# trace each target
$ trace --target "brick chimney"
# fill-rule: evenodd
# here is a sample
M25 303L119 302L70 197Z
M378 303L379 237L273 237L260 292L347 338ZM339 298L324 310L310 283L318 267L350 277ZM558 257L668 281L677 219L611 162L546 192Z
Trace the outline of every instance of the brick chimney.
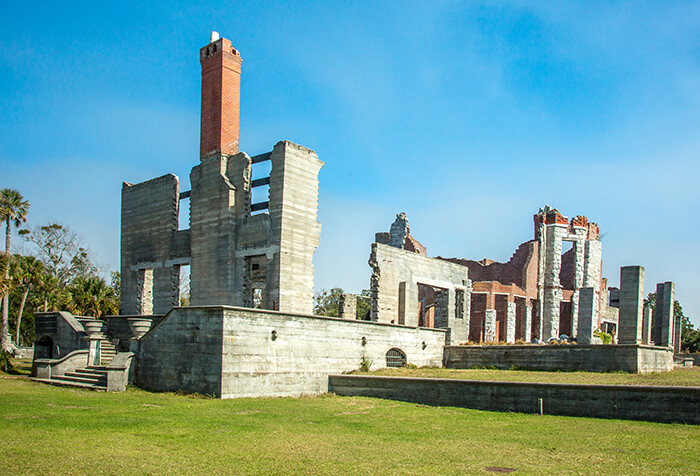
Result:
M200 159L221 154L228 155L238 153L240 101L240 80L242 59L238 51L234 48L229 40L224 38L218 38L218 34L213 32L211 42L200 50L200 60L202 72Z

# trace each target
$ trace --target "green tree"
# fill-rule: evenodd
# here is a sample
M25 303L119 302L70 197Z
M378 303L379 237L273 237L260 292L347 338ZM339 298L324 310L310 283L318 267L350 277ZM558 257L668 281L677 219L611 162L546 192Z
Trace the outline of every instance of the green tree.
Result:
M102 318L107 315L119 314L119 303L117 299L113 288L106 283L104 279L98 276L78 276L71 284L68 289L71 295L71 299L69 307L70 311L74 314Z
M367 289L363 289L358 297L357 302L357 319L362 320L370 320L371 296L371 292Z
M21 297L16 320L15 333L16 335L15 342L18 347L20 342L22 317L29 292L33 289L37 288L44 283L45 273L45 269L43 263L33 256L27 256L15 255L13 259L11 276L14 287L18 289L21 293Z
M28 201L16 190L4 188L0 192L0 218L5 222L6 228L5 251L9 258L3 264L3 274L5 279L9 279L10 261L9 257L11 237L11 226L19 227L21 224L26 222L26 218L30 205ZM0 350L6 350L10 348L9 333L9 291L4 293L2 311L2 323L0 331Z
M20 230L20 234L24 240L35 245L37 257L44 263L49 274L55 277L58 281L60 286L66 286L74 278L78 276L90 276L98 274L98 270L92 260L88 249L83 244L79 235L67 227L57 223L53 223L48 225L38 226L31 230L27 229Z
M333 288L329 290L323 290L314 297L314 308L313 312L315 315L319 315L331 317L338 317L339 315L340 303L341 297L344 292L342 288Z

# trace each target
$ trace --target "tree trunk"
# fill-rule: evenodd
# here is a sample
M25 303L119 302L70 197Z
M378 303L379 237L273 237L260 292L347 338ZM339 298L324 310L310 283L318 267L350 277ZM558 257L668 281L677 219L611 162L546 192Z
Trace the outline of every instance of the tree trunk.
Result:
M9 336L9 289L8 292L2 299L2 323L0 331L0 348L3 350L9 350L11 342ZM6 231L5 250L9 258L10 242L10 219L9 216L6 220ZM7 265L4 270L5 278L9 280L9 259Z
M30 290L30 286L27 286L24 291L23 294L20 305L16 323L16 344L19 348L20 344L20 337L21 321L23 310L29 290Z

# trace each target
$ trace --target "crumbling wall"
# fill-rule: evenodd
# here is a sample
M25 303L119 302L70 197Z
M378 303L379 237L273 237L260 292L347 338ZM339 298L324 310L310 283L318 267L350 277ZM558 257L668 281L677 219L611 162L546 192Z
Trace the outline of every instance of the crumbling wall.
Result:
M418 326L419 284L445 290L436 301L439 314L436 319L442 327L450 329L450 340L460 342L467 341L469 323L467 317L470 311L467 307L471 290L471 283L468 278L468 271L466 267L383 244L373 243L369 264L372 269L371 290L372 295L371 316L373 321L389 323L399 323L400 309L404 317L403 325ZM463 304L465 308L459 313L455 312L456 302L456 289L464 292ZM457 319L457 315L464 316Z
M269 211L272 224L273 242L279 245L279 251L275 256L271 264L276 281L272 287L273 292L277 292L278 309L285 312L312 313L314 280L313 256L319 242L321 226L317 220L318 198L318 174L324 163L319 159L314 151L288 141L282 141L275 145L271 155L272 167L270 178L270 198Z
M121 314L143 314L164 313L179 303L179 263L172 261L171 250L178 249L174 241L187 241L187 235L178 235L179 189L179 180L175 175L170 174L135 185L124 182L122 189L121 235Z
M537 298L537 272L539 244L535 239L527 242L520 244L507 263L496 262L488 259L478 261L456 258L437 258L466 266L469 270L469 275L472 282L491 281L497 281L504 284L512 283L524 290L531 299Z

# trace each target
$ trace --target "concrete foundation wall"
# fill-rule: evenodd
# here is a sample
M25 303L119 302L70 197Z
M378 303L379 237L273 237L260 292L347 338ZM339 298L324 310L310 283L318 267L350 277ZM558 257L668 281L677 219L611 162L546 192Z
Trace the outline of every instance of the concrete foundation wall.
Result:
M518 368L551 371L563 370L604 372L609 371L622 371L634 373L667 372L673 369L673 354L672 349L641 345L522 345L502 346L495 345L491 346L448 346L445 350L445 368L494 367L500 369Z
M482 410L530 413L539 413L539 399L542 399L543 414L601 418L607 418L700 424L700 387L625 386L554 384L438 379L363 376L349 375L331 375L330 388L336 394L347 396L362 396L391 399L431 405L464 407Z
M162 391L179 390L217 395L223 398L254 396L294 396L326 392L328 374L358 369L364 358L372 361L372 368L386 367L386 354L389 349L398 348L405 353L408 362L421 366L441 366L446 333L444 330L423 329L369 322L230 307L175 308L141 340L136 371L136 384L148 389Z

